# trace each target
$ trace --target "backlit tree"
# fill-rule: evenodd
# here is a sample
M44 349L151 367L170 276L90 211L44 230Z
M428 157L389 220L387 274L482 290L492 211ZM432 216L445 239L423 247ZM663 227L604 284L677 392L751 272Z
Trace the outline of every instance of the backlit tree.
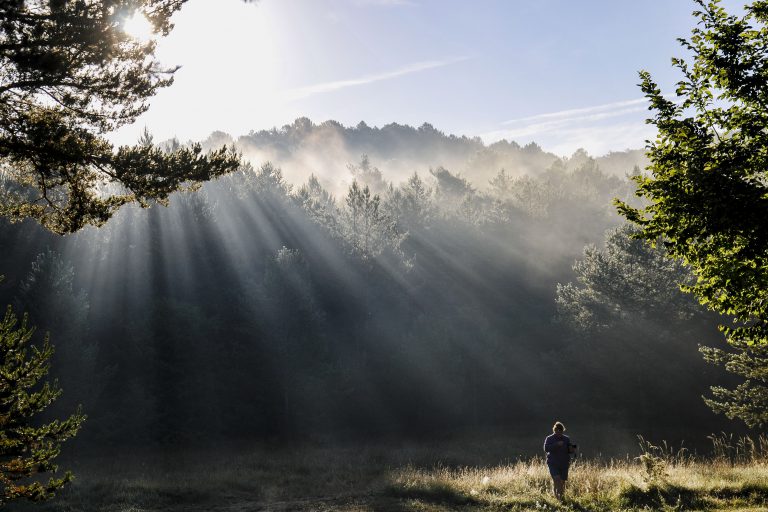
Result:
M46 336L42 347L29 345L35 330L29 327L25 316L20 325L10 306L0 324L0 504L21 499L40 501L48 498L72 479L72 474L68 472L59 477L51 476L47 481L41 478L44 474L56 472L58 468L54 462L60 451L60 443L75 435L85 418L79 410L65 420L55 420L42 425L32 420L62 394L56 384L41 384L49 369L49 360L54 352Z
M676 90L677 100L667 97L646 71L641 73L642 89L650 101L654 117L648 121L658 129L658 136L648 145L649 173L637 177L638 194L648 202L645 208L635 208L619 203L621 213L642 228L639 236L651 241L662 239L669 254L690 266L697 279L688 288L705 306L734 320L732 325L721 327L732 350L705 349L705 358L747 379L735 389L714 388L709 404L714 410L744 421L751 426L768 425L768 278L768 91L768 1L760 0L746 5L742 16L729 15L716 0L695 0L700 9L694 13L699 22L689 39L679 39L691 56L690 60L672 59L682 76Z
M167 35L172 28L170 18L183 4L184 0L10 0L0 2L0 214L15 220L31 217L58 234L73 232L88 224L101 225L122 205L133 201L145 206L152 201L164 202L175 190L236 170L240 158L230 149L225 148L205 154L199 144L166 151L149 144L115 147L103 135L133 121L148 108L148 101L161 88L170 85L175 68L162 67L154 58L156 42L151 38L145 41L134 38L125 29L126 20L133 16L145 16L157 36Z

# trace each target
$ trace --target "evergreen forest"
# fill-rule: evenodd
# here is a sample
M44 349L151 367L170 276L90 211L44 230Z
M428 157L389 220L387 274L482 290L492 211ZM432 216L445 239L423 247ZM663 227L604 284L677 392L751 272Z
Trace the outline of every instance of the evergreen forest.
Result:
M66 391L50 413L70 411L81 403L89 418L81 436L90 444L196 444L228 439L292 442L425 437L482 429L521 431L549 423L554 413L598 434L603 425L622 431L628 444L640 432L676 440L712 432L712 414L701 399L710 385L729 382L721 369L704 363L696 344L721 344L714 317L678 288L691 278L686 269L637 239L615 211L614 198L636 202L631 175L639 172L636 153L615 153L611 159L629 163L623 174L604 172L601 162L582 151L562 160L534 146L485 145L468 139L407 128L402 142L392 150L388 130L346 129L351 137L371 137L363 148L401 163L414 156L394 150L419 146L428 134L459 162L496 161L523 165L465 173L492 178L477 182L437 163L398 181L390 180L387 168L366 154L339 164L332 191L314 173L298 184L287 181L278 161L244 164L239 171L171 196L168 206L125 207L107 225L60 238L31 222L2 222L0 268L6 269L1 298L24 313L56 346L51 373ZM327 128L300 120L273 133L288 157L304 145L295 132ZM691 423L708 425L692 436ZM157 145L167 148L180 145L176 140Z

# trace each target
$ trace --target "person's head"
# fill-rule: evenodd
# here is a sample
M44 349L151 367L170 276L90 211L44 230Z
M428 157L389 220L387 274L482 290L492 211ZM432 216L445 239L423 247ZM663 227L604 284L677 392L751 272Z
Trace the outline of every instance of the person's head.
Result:
M565 427L561 422L557 421L554 425L553 428L553 432L561 434L565 431Z

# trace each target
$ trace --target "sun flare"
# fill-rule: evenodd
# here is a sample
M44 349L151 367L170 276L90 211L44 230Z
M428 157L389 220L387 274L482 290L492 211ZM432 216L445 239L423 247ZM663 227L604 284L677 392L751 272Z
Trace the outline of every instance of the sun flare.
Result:
M134 39L143 42L149 41L154 36L154 29L151 23L142 12L136 11L131 16L127 17L123 24L123 30Z

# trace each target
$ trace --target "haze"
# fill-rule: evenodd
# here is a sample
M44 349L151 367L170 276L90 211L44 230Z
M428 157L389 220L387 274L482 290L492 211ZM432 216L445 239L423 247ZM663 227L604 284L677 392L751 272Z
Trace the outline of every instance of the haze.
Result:
M402 0L308 0L243 2L239 0L192 0L176 15L176 30L159 44L157 53L163 63L181 65L173 87L163 91L152 101L152 108L133 125L112 135L118 143L133 143L146 126L158 139L201 140L216 129L237 136L290 123L303 115L319 123L330 119L352 127L362 121L377 127L394 122L419 126L426 121L447 133L482 137L487 143L507 138L522 144L533 142L562 157L582 147L594 155L641 147L653 134L644 122L647 112L636 84L638 69L649 69L666 89L675 89L669 57L682 54L675 39L689 32L691 3L660 0L637 2L551 0L545 2ZM723 6L736 8L739 4L729 0Z
M71 140L64 136L49 159L39 158L41 144L20 145L36 171L63 160L54 193L80 199L71 210L91 215L54 233L43 228L48 210L17 222L0 217L0 299L53 342L50 375L64 390L42 419L67 416L81 404L89 419L61 454L62 468L73 468L78 479L47 510L117 511L358 510L393 512L481 510L727 510L703 505L705 496L762 511L768 496L768 438L713 410L702 399L714 387L739 383L726 366L705 362L698 348L724 346L719 317L682 290L696 278L688 267L669 257L665 243L646 244L626 211L643 206L636 186L652 170L645 143L655 137L637 71L650 70L666 98L676 95L670 57L683 53L676 39L690 35L695 1L455 0L189 0L175 17L176 29L156 47L161 63L182 66L138 121L107 136L124 147L107 186L100 158L73 165L61 156ZM560 505L552 495L541 443L558 419L581 446L568 493L579 500ZM93 208L64 181L84 169L101 172L81 181L119 207L111 218ZM147 19L132 13L123 25L111 25L130 50L147 34ZM15 197L38 182L0 175L0 197ZM730 432L714 439L717 459L694 458L711 450L712 432ZM237 150L218 153L218 172L205 157L225 146ZM730 433L760 435L756 442L730 437ZM34 142L49 136L43 117Z

